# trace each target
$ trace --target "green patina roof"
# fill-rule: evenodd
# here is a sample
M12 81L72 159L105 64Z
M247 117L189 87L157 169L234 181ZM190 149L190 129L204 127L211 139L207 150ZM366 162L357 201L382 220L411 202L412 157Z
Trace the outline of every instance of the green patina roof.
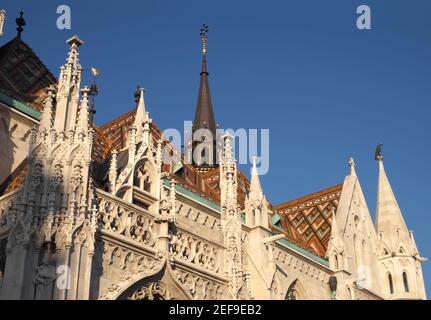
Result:
M0 93L0 101L4 103L12 108L17 110L36 120L40 120L41 118L41 113L18 101L10 97L5 95L2 93Z
M272 224L277 227L279 227L279 223L280 225L281 218L279 214L274 214L272 218Z
M188 197L201 204L211 208L219 212L220 214L221 209L220 205L201 196L189 190L188 190L182 186L177 184L176 187L176 192L177 192ZM169 187L170 183L168 179L165 178L163 181L164 186Z

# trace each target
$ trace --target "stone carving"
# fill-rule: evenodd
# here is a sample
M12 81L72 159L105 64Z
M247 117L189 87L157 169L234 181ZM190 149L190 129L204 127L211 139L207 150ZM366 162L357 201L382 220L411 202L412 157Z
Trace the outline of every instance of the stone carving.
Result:
M175 258L181 260L189 262L197 265L203 268L215 272L220 272L221 254L221 250L215 246L209 243L202 240L197 239L190 235L184 232L180 231L176 235L173 239L172 244L172 251Z
M159 260L143 255L135 253L127 249L105 242L105 247L103 255L103 271L109 276L113 269L121 270L120 279L112 282L107 286L100 298L103 300L110 300L118 298L121 293L139 280L158 273L163 268L166 263L166 259Z
M246 286L244 273L242 244L241 233L241 217L238 209L237 188L237 167L236 162L233 157L232 142L232 136L227 135L223 137L224 145L220 170L221 207L221 223L224 240L225 249L224 254L224 270L229 282L229 288L230 296L235 299L240 299L245 296Z
M195 300L220 300L224 299L226 292L226 285L220 283L215 281L204 278L198 275L197 275L178 269L174 271L179 282L188 290Z
M156 239L154 229L154 220L151 216L131 210L122 205L114 200L109 199L105 197L102 197L99 204L100 210L98 214L98 220L103 230L114 232L121 235L150 247L154 247Z
M56 272L55 267L49 264L49 258L48 254L45 254L41 265L36 268L35 273L35 281L34 279L35 287L35 300L51 300L53 292L54 286L54 282L56 278Z
M171 300L169 291L164 283L160 281L158 281L141 288L132 294L129 299L132 300Z

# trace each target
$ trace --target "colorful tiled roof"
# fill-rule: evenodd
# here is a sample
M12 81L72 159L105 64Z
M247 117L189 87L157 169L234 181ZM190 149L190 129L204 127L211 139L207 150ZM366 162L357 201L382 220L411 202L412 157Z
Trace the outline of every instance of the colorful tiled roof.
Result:
M337 209L342 190L342 185L340 184L312 194L275 206L281 218L281 225L283 229L288 230L293 227L300 235L300 239L316 252L320 256L324 258L331 233L331 222L333 209Z
M34 109L41 111L44 98L44 92L45 88L51 85L56 85L57 80L30 47L23 41L17 37L0 47L0 87L2 92L13 99L20 101L26 104L32 104Z

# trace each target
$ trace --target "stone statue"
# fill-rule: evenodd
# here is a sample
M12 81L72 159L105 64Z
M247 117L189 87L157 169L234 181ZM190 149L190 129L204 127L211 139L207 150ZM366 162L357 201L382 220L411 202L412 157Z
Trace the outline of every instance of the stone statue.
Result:
M331 292L331 298L332 300L336 300L337 286L338 284L337 277L333 276L332 275L329 279L329 285Z
M383 159L382 150L382 146L384 145L380 144L378 146L377 144L375 155L375 160L378 161L382 160Z
M36 268L35 277L35 300L51 300L52 298L53 290L54 286L54 282L56 278L56 272L55 267L49 264L49 258L48 254L45 254L41 265Z
M6 16L6 11L4 10L0 10L0 37L4 36L3 35L3 29Z

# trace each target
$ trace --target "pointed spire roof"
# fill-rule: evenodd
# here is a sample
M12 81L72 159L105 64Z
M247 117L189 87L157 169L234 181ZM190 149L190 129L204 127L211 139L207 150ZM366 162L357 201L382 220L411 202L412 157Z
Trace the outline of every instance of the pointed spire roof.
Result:
M47 89L47 93L42 114L41 119L39 126L39 130L45 130L50 131L52 126L52 115L53 101L56 89L52 85Z
M138 87L138 90L136 94L138 98L138 103L136 111L135 119L134 124L137 130L136 135L136 139L138 142L142 139L143 135L143 123L148 120L148 113L146 112L145 101L144 97L145 89L143 88Z
M253 164L251 176L250 189L250 193L249 195L251 199L260 200L261 200L263 196L263 192L261 187L259 175L256 162L256 157L253 157Z
M81 105L79 111L79 116L77 125L76 130L78 131L82 131L86 132L88 130L89 124L89 106L88 95L90 91L89 87L85 87L81 90L82 94L82 98Z
M400 241L410 242L410 236L402 214L384 168L383 159L379 151L379 155L377 158L379 165L378 190L376 212L376 226L377 232L382 234L383 239L393 252L397 251Z
M209 29L202 29L201 38L203 46L202 53L202 66L200 75L201 77L197 103L195 117L193 125L193 132L200 129L209 129L212 133L215 139L216 130L217 128L213 108L209 84L208 78L209 74L207 70L207 59L206 61L207 51L206 47L207 39L206 33Z

